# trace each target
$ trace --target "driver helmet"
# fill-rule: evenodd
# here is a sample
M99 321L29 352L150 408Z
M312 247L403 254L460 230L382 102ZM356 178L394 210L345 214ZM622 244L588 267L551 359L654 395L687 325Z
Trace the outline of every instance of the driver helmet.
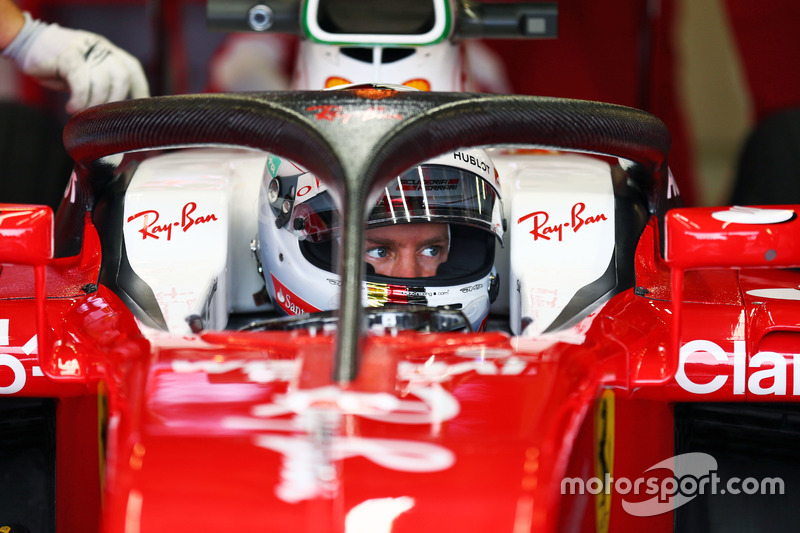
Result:
M366 278L363 282L363 306L375 307L391 304L416 304L462 310L473 330L483 330L491 304L499 292L499 281L494 265L495 243L503 243L504 225L500 188L495 168L484 149L462 149L433 158L401 174L387 183L369 212L366 231ZM277 310L289 316L331 310L338 307L341 280L334 267L339 239L337 206L331 193L322 181L296 164L270 155L260 193L257 255L262 268L268 294ZM428 262L428 267L415 270L387 269L383 263L389 258L391 245L386 245L387 235L396 235L406 240L420 239L435 233L434 244L421 246L420 260Z

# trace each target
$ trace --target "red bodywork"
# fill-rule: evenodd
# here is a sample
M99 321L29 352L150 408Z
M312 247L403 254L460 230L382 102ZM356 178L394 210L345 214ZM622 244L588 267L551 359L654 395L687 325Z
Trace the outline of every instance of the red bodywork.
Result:
M705 209L675 210L666 219L668 264L660 254L656 218L646 227L637 248L636 287L615 296L580 325L583 341L514 337L499 333L370 335L362 349L359 378L346 386L332 382L334 337L301 332L210 332L178 338L144 329L115 294L96 283L100 266L100 244L88 217L80 256L50 261L52 214L43 208L4 205L0 207L0 319L6 319L7 341L0 363L0 392L7 395L57 398L57 527L59 531L153 532L194 531L356 531L365 524L377 531L673 531L673 512L638 518L624 511L621 500L644 501L649 495L561 494L564 478L641 477L648 468L674 455L673 405L677 402L793 401L800 392L796 359L800 307L786 299L767 299L749 294L758 289L797 290L800 274L787 270L765 270L764 249L778 249L777 266L800 264L796 220L766 226L720 223ZM34 272L28 264L42 265L46 273L46 299L36 288ZM30 342L39 333L40 349Z

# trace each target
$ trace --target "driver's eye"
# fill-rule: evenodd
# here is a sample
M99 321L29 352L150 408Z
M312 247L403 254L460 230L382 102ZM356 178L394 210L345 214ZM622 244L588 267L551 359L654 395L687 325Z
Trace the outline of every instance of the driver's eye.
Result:
M432 257L436 257L440 255L442 248L443 247L437 245L425 247L421 252L421 255L426 256Z
M387 248L383 247L377 247L367 250L366 253L367 257L375 259L380 259L384 258L388 256L388 252Z

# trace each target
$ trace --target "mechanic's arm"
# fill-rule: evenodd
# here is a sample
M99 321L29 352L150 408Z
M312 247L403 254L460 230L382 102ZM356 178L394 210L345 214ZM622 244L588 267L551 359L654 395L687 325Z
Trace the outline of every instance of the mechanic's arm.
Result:
M71 29L33 19L27 12L23 13L11 0L0 0L0 48L2 55L12 59L23 72L36 78L46 87L69 91L71 95L66 107L68 112L73 113L91 106L128 97L141 98L149 95L148 84L143 70L138 60L100 35L85 31Z

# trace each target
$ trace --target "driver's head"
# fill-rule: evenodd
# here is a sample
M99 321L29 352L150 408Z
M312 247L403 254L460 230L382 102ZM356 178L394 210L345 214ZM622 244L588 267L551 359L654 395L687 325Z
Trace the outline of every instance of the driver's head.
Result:
M378 227L366 230L365 243L366 247L365 258L366 262L371 265L376 274L398 278L424 278L436 276L439 265L447 261L450 243L449 225L442 223L416 223L410 224Z
M365 305L377 306L389 303L412 303L461 309L475 329L481 325L497 292L498 282L493 263L495 241L503 239L502 205L494 166L484 150L464 149L434 158L397 176L386 183L370 211L365 232ZM340 279L333 266L337 247L338 215L334 201L324 183L288 162L282 162L275 173L274 158L262 189L262 219L259 224L259 253L270 298L288 315L337 308Z

